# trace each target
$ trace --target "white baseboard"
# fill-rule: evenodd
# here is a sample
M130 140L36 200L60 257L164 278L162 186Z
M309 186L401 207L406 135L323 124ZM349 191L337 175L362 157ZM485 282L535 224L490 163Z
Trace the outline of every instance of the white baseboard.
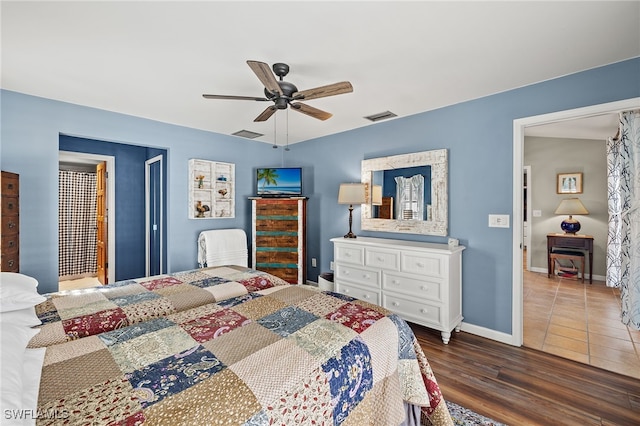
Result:
M514 346L520 346L514 343L514 339L512 335L486 328L463 322L461 325L461 330L465 332L496 341Z

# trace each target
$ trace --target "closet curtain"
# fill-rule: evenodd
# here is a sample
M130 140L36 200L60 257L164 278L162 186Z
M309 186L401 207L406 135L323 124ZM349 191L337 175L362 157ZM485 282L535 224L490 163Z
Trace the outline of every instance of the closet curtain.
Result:
M59 279L64 280L95 276L97 271L97 251L96 173L59 170Z
M606 286L621 288L622 322L628 326L640 330L640 110L624 112L620 113L620 125L617 137L608 139L606 144L607 158L608 202L609 220L608 228Z

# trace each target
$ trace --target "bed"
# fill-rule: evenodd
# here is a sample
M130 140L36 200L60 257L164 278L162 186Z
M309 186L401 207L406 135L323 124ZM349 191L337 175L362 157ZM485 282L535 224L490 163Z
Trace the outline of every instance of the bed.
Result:
M453 424L431 368L407 323L382 307L311 286L289 284L272 275L240 266L218 266L125 281L92 289L51 294L34 306L40 325L32 328L26 351L41 356L36 368L24 372L23 406L29 383L37 383L37 408L30 414L37 424L97 424L238 425L301 424L336 425Z

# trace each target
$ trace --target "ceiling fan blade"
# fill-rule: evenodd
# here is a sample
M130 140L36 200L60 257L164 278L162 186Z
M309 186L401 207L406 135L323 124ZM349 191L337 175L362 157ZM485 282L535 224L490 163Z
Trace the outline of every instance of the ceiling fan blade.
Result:
M307 100L330 96L353 92L353 88L350 82L345 81L343 82L336 83L329 85L323 86L294 93L293 98L296 99L302 99Z
M274 93L283 94L281 89L269 65L265 63L257 61L248 60L247 63L258 78L269 92Z
M202 96L207 99L214 99L237 100L243 100L264 101L268 101L269 99L262 97L239 96L229 95L219 95L207 94L203 94Z
M332 114L327 112L310 106L299 102L295 102L290 104L292 109L315 118L323 121L328 119L332 117Z
M254 122L262 122L267 120L276 112L277 108L274 106L269 106L259 115L254 119Z

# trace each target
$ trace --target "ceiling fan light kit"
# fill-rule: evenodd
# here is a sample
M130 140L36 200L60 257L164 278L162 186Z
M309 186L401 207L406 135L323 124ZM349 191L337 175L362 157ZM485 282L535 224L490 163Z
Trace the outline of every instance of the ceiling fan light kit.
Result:
M268 120L278 109L285 109L289 108L314 118L324 121L331 117L331 113L327 112L297 101L302 100L309 100L352 92L353 88L350 82L345 81L298 92L297 86L284 80L290 69L288 65L283 63L274 63L272 69L264 62L250 60L246 62L264 86L264 98L257 97L226 95L202 94L205 99L268 101L274 102L255 118L253 122L260 122ZM275 76L279 77L278 81Z

